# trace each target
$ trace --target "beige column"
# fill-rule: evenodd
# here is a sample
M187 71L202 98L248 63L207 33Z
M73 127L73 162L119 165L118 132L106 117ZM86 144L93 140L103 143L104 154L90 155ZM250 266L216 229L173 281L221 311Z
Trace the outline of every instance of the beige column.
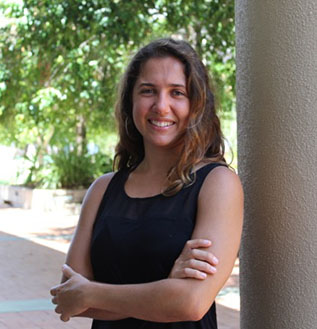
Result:
M241 304L241 329L317 329L317 0L236 0L237 67L238 150L239 171L245 190L245 222L240 256Z

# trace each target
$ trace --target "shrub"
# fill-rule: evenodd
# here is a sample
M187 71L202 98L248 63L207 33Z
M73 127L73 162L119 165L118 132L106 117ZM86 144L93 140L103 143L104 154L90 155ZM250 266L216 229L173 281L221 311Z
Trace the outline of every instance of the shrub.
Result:
M64 148L64 149L52 155L52 175L56 177L57 187L64 188L86 188L92 183L94 179L103 174L112 170L112 159L107 155L99 153L91 155L87 153L82 155L75 149Z

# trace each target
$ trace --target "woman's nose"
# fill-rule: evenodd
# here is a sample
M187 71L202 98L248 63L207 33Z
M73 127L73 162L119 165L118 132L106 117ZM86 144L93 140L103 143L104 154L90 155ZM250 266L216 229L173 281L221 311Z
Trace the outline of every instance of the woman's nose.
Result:
M153 110L161 115L165 115L169 110L169 106L168 95L167 95L164 93L159 93L156 98L155 100L155 104L154 105Z

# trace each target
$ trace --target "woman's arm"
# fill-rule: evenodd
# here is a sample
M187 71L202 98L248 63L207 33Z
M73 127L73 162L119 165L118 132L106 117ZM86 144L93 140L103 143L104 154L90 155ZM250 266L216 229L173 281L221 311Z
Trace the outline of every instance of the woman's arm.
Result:
M70 266L77 272L89 279L93 279L93 275L90 260L90 246L93 226L99 206L105 191L107 188L110 181L113 176L113 173L109 173L98 178L89 188L84 198L78 223L69 249L66 258L66 263ZM66 278L62 277L62 282L64 282Z
M131 317L153 321L165 322L176 321L193 321L198 320L208 311L216 296L230 274L238 251L242 227L243 209L243 194L241 184L238 176L225 167L217 167L207 177L201 189L199 197L196 224L193 234L193 238L202 238L214 241L207 250L218 256L217 274L210 275L203 281L192 279L174 279L170 278L152 283L129 285L112 285L86 281L80 276L73 272L69 273L69 269L65 270L70 279L61 286L52 289L52 294L56 295L55 301L58 305L56 311L62 313L62 319L66 320L77 313L91 307L125 315Z
M66 263L70 266L77 272L87 279L92 280L93 276L90 260L90 246L93 226L101 200L114 174L115 173L108 173L98 178L89 188L84 198L77 227L66 257ZM123 315L102 310L97 310L89 309L79 316L94 318L102 320L116 320L126 318ZM61 281L61 283L65 282L67 279L63 274Z
M218 264L217 258L211 253L205 250L203 250L211 245L211 241L204 239L196 239L192 240L188 240L173 267L169 275L169 278L194 278L200 280L206 279L207 274L214 274L216 271L216 264ZM125 316L115 313L100 309L89 308L89 309L75 316L86 317L101 320L119 320L125 318ZM70 269L66 273L74 273Z

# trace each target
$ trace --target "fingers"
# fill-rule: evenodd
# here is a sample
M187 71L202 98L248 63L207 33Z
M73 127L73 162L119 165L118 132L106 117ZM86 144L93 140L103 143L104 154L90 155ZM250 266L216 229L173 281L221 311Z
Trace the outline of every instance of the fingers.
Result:
M68 279L72 276L76 274L76 273L71 267L66 264L65 263L62 267L62 271L65 277ZM64 283L57 285L51 288L50 293L52 296L56 296L58 292L61 288L67 284L67 281L64 282Z
M216 265L220 262L219 261L211 252L199 249L193 249L191 252L193 258L196 259L207 262L208 263L211 265Z
M185 246L179 258L175 261L174 266L171 272L171 278L191 278L198 279L202 280L206 278L208 274L215 274L217 271L216 266L219 262L217 258L209 251L205 249L211 246L211 241L206 239L193 239L187 241Z
M70 320L70 317L68 315L62 314L60 317L60 319L64 322L66 322Z
M60 319L64 322L66 322L70 320L70 316L64 313L63 312L61 305L59 305L59 299L58 301L59 293L61 293L61 289L66 283L65 281L65 283L58 285L52 288L51 288L50 292L53 297L52 300L51 300L54 305L57 305L55 309L55 311L57 314L61 314L60 317ZM69 267L64 267L63 265L63 273L64 271L68 274L66 275L70 274L71 277L72 273L76 273Z
M62 268L62 271L64 275L68 278L69 278L77 273L71 268L71 267L66 264L64 264Z
M62 310L60 306L59 305L55 308L55 312L58 314L62 314L60 315L60 319L64 322L66 322L70 320L70 316L66 314L62 313ZM55 301L53 301L54 299L53 297L52 301L54 303L52 304L57 304L57 302Z
M51 288L50 293L52 296L56 296L62 289L67 283L67 281L63 283L55 286Z
M192 259L188 261L185 268L190 268L196 270L201 271L205 273L213 274L217 271L215 267L211 265L204 261L200 261L196 259Z
M207 274L203 272L196 270L192 268L185 268L184 271L183 277L186 278L191 278L195 279L204 280L207 276Z
M55 312L58 314L62 314L62 310L61 310L60 306L58 306L55 308Z
M178 269L173 273L172 273L171 277L178 278L191 278L198 279L202 280L206 278L208 274L212 274L216 273L217 269L204 261L200 261L195 259L191 259L179 265L182 267Z
M189 248L192 250L186 252L190 252L190 256L196 259L202 260L207 262L212 265L216 265L220 262L219 261L211 252L204 250L198 248L204 248L208 247L212 244L210 240L202 239L194 239L192 240L188 240L185 247Z
M56 296L52 298L51 302L56 305L58 304L58 300L57 296Z
M57 294L59 285L57 286L56 286L52 288L51 287L50 293L52 296L56 296Z
M191 239L193 240L188 240L185 245L192 249L197 248L204 248L208 247L212 244L210 240L204 239Z

